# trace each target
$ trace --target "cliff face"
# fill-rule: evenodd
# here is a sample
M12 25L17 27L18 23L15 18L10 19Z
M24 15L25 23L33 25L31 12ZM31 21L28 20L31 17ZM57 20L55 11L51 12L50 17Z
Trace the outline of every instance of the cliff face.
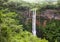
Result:
M46 10L42 12L41 12L40 16L45 18L46 19L55 19L60 20L60 11L58 10L53 10L50 9ZM58 11L59 11L59 12L58 13Z
M54 20L60 20L60 10L52 10L52 9L47 9L47 10L41 12L40 17L42 17L40 18L41 20L44 18L44 20L43 20L43 25L42 26L45 27L47 22L50 20L54 19ZM41 19L42 18L42 19Z
M55 19L56 20L60 20L60 10L54 9L47 9L43 11L38 14L38 12L36 18L37 16L36 21L37 26L40 26L41 24L45 26L48 20ZM22 14L25 20L25 24L26 23L30 22L28 21L32 22L32 14L34 14L30 11L28 10L23 13L25 14ZM41 22L39 21L44 20Z

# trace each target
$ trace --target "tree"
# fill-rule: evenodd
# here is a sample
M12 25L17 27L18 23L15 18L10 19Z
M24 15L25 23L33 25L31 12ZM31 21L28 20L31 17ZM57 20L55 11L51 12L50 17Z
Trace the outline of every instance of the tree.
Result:
M60 0L57 0L57 4L60 9Z
M1 42L8 42L8 40L10 37L10 35L11 37L13 33L16 34L14 33L18 33L22 32L22 25L19 25L19 22L17 18L16 19L17 15L15 12L8 12L5 10L0 10L1 18L0 22L1 21L0 27L1 31L0 30L1 34ZM6 12L7 12L7 13L6 14Z
M23 26L19 23L18 14L17 14L14 12L7 11L9 10L7 9L3 10L0 10L0 17L1 15L0 19L1 23L0 24L0 42L38 42L36 41L40 42L44 42L44 41L48 42L48 41L44 39L40 39L36 37L33 37L33 36L30 32L26 31L23 30Z

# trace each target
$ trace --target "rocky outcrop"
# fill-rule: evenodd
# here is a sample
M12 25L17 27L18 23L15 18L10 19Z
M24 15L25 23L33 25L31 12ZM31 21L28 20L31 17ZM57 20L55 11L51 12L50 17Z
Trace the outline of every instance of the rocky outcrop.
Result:
M50 9L46 10L42 12L41 12L40 16L46 19L55 19L60 20L60 13L57 12L60 10L53 10Z

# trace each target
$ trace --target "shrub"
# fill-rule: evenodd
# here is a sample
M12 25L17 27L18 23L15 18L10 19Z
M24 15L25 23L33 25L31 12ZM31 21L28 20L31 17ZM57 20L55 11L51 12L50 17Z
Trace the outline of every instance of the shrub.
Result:
M19 19L18 21L17 16L19 15L14 12L9 12L5 13L4 14L5 10L0 10L1 18L0 22L1 20L0 28L0 42L49 42L47 40L38 38L33 36L30 32L26 31L23 31L23 27L20 23L19 25Z
M46 27L42 29L42 32L45 34L43 34L45 38L49 40L49 42L55 42L56 39L58 42L60 41L60 28L59 24L60 26L60 21L58 20L51 20L49 23L48 22Z

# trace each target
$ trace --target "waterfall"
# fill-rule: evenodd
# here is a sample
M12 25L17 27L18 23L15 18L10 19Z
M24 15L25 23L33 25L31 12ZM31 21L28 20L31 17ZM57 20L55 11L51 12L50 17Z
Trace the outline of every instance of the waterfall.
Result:
M32 21L32 33L35 37L36 35L36 10L33 10Z

